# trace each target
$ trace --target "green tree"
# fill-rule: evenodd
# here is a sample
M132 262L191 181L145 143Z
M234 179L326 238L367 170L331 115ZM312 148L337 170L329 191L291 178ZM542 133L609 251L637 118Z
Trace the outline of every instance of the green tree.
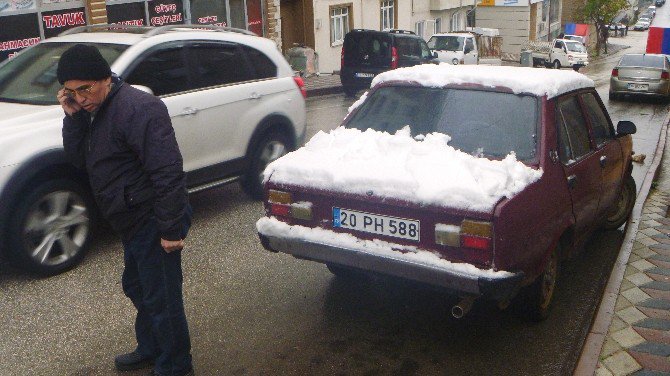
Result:
M596 54L599 54L602 47L607 54L607 40L609 36L609 31L608 27L613 21L616 16L623 10L630 8L630 5L627 0L586 0L583 6L578 9L577 14L584 22L593 24L596 28L597 33L596 50Z

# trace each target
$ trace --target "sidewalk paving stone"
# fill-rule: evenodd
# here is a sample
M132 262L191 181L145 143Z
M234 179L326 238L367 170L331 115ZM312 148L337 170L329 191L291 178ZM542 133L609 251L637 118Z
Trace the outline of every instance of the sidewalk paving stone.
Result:
M643 368L639 364L631 355L624 351L621 351L612 356L607 358L603 362L607 368L611 371L613 375L620 376L627 375Z

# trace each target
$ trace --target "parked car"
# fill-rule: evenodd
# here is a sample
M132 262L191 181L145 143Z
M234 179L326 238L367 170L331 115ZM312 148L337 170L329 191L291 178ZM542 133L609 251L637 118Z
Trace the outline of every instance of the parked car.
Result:
M361 29L355 29L346 34L344 40L341 52L341 64L340 77L344 92L348 96L353 96L359 90L369 87L372 80L379 73L398 68L434 62L436 57L430 51L425 41L419 36L409 31L400 30L380 31Z
M262 245L268 250L323 263L337 276L371 272L412 280L444 288L464 299L451 310L456 318L465 314L474 299L484 297L506 305L516 296L528 317L536 321L547 317L562 260L579 248L597 228L616 229L626 222L637 195L631 162L633 122L619 121L616 131L591 79L576 72L515 67L461 66L442 65L420 66L380 74L373 82L373 88L353 108L340 127L328 133L319 133L302 148L271 163L265 171L267 195L265 203L266 215L256 223Z
M612 70L610 80L609 99L614 100L619 98L626 94L638 96L650 96L659 97L666 100L670 100L670 63L666 55L660 54L625 54L619 61L615 68Z
M437 61L444 62L454 65L463 64L478 64L479 60L478 47L475 35L471 33L442 33L434 34L428 41L428 46L432 52L437 53Z
M650 12L653 16L654 18L656 14L656 6L654 5L650 5L649 7L648 5L647 12Z
M650 19L646 18L640 18L634 26L633 29L639 31L648 30L650 26Z
M116 72L128 82L161 97L168 109L183 156L188 188L197 191L239 180L250 196L259 197L263 194L261 173L269 162L302 144L305 132L305 94L302 79L293 76L293 72L273 42L242 30L212 28L207 30L178 25L155 28L137 28L115 25L111 27L90 26L78 28L41 42L0 65L0 166L0 247L4 256L35 272L53 274L66 270L80 261L88 247L94 222L95 204L84 173L75 169L65 159L61 134L63 111L55 97L60 87L56 77L57 62L62 52L76 43L95 44Z
M589 64L587 51L584 45L580 42L568 39L556 39L552 42L542 41L528 41L523 44L522 50L532 50L533 66L544 66L559 69L563 67L570 67L576 70Z
M661 7L665 4L665 0L655 0L655 6L657 7Z

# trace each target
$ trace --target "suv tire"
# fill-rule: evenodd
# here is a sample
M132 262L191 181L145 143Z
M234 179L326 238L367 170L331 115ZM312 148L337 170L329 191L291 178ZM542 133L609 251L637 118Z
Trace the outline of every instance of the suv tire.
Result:
M268 164L284 155L289 151L290 145L288 137L282 133L275 131L271 131L263 136L255 146L251 154L251 160L248 170L242 179L242 188L248 195L255 199L262 199L264 195L263 176L263 172Z
M346 96L349 97L355 97L355 96L358 91L358 90L356 87L347 85L343 85L343 90Z
M89 248L92 226L93 201L87 190L74 181L66 179L57 179L43 182L27 194L26 198L18 203L13 213L13 220L9 223L8 248L13 260L29 271L45 275L54 275L69 269L79 263Z

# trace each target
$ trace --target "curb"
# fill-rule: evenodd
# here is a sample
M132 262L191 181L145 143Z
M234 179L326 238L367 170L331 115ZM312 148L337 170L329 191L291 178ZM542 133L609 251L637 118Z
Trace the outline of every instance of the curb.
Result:
M336 85L338 86L320 87L322 88L307 89L307 98L326 95L333 94L342 93L343 89L341 85Z
M630 218L626 226L626 232L623 242L604 291L602 299L585 341L577 364L572 375L594 375L598 364L598 359L614 315L614 309L635 239L644 205L651 188L651 184L657 175L665 146L668 127L670 120L670 112L664 120L651 166L646 174Z

